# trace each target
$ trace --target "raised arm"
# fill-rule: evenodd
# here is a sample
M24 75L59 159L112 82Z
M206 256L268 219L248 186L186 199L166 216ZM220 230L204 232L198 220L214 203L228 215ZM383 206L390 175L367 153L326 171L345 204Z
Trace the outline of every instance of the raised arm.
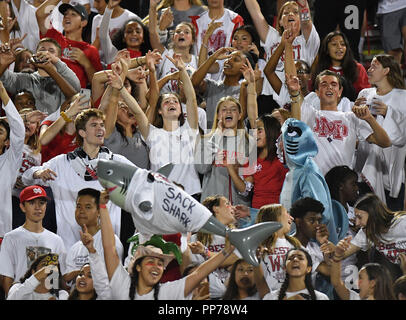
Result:
M306 40L306 41L309 39L313 25L311 17L311 13L308 2L307 0L296 0L297 4L298 4L301 15L301 29L302 33Z
M47 18L49 17L52 12L52 8L53 10L58 4L61 0L47 0L44 2L37 8L36 13L36 17L39 28L41 35L45 35L50 27L50 24Z
M49 76L53 78L67 99L75 95L80 89L80 83L77 77L69 67L57 57L46 51L44 52L39 52L37 55L39 60L46 62L42 63L36 63L35 66L44 70L48 73Z
M108 84L114 89L119 91L124 101L134 114L137 121L138 128L144 139L147 139L149 132L149 123L147 118L144 112L138 104L137 102L125 88L124 89L123 81L114 69L113 72L108 74Z
M221 22L215 22L214 20L209 23L208 28L202 40L202 43L199 52L198 67L199 67L207 60L208 52L208 43L210 38L215 30L222 26L224 24ZM211 73L216 73L219 71L219 67L218 63L214 63L210 68L208 72Z
M189 295L202 280L206 277L224 262L234 251L234 247L226 240L226 246L223 250L212 257L208 260L201 264L190 274L186 278L184 292L185 297Z
M113 133L115 126L117 118L118 108L118 102L120 95L119 90L110 86L108 86L105 91L101 100L100 104L99 109L102 110L105 116L105 130L106 128L105 138L109 138L112 133Z
M157 49L161 54L164 52L165 48L163 44L161 42L158 34L157 27L158 29L157 12L157 6L160 2L160 0L150 0L149 15L149 25L148 23L150 42L153 49Z
M292 75L286 74L285 77L286 84L288 88L291 99L291 116L296 119L300 120L301 118L301 106L303 102L303 97L300 90L300 86L298 77Z
M116 249L114 231L106 205L108 201L108 192L105 190L101 192L100 199L100 224L101 228L102 242L104 253L104 258L109 281L111 280L117 267L118 267L120 263L120 259Z
M219 49L204 62L193 74L191 78L192 83L195 89L201 92L205 91L206 87L205 82L203 81L210 69L213 64L218 60L222 60L228 58L230 53L234 51L236 49L232 48L224 47Z
M198 129L198 112L197 101L195 91L191 81L185 67L185 65L180 56L175 54L173 58L168 56L167 57L176 67L179 71L179 77L183 84L183 89L186 99L187 119L189 126L193 129Z
M268 24L262 13L259 5L257 1L258 0L244 0L246 6L254 23L256 29L260 37L261 41L265 43L265 42L268 32L270 26Z
M64 115L61 111L61 116L54 122L48 127L46 127L43 131L41 127L40 137L39 138L41 145L45 145L49 144L62 129L65 125L70 127L68 133L72 135L75 131L74 122L73 120L76 115L89 107L88 102L89 101L85 101L84 96L77 94L71 102L67 101L66 104L69 103L69 107L65 110Z
M100 49L104 55L104 61L108 64L113 62L118 50L112 43L109 33L109 26L113 10L111 7L109 3L105 9L100 25L99 31L99 35Z

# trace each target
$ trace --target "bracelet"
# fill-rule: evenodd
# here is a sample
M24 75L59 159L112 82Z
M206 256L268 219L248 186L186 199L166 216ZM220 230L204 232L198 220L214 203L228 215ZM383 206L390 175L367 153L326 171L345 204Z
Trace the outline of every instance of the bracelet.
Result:
M342 259L340 258L338 258L334 255L331 260L337 263L340 262L341 262Z
M298 97L300 95L300 91L298 91L296 95L290 95L291 98Z
M100 203L99 208L104 209L106 209L107 208L105 204L101 204Z
M224 257L229 257L227 256L231 255L232 252L229 253L228 254L224 248L221 252L222 253Z
M60 111L60 115L64 120L64 121L68 123L73 122L73 120L67 116L65 112L63 110L61 113Z
M121 88L117 90L120 91L124 88L124 83Z

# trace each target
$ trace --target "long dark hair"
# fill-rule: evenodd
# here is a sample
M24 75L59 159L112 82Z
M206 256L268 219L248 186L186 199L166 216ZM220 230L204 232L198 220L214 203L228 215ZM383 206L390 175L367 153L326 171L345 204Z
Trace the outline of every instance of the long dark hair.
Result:
M117 50L121 50L126 48L127 46L124 40L124 35L126 26L130 23L135 22L139 24L142 27L143 31L143 41L140 47L140 52L141 50L142 55L146 55L147 51L152 49L149 38L149 31L147 27L142 23L142 21L136 18L132 18L128 20L123 24L123 25L114 35L112 39L112 44L115 46Z
M305 285L310 294L311 300L317 300L317 299L311 278L311 272L309 272L305 277ZM283 300L286 294L286 291L289 285L290 278L288 273L286 273L285 281L284 282L281 287L279 291L278 298L278 300ZM307 259L308 263L307 267L312 267L312 259L310 255L305 249L301 248L292 248L286 253L285 264L285 268L287 259L288 256L291 251L300 251L304 253Z
M396 300L394 293L393 288L392 278L388 270L383 266L378 263L367 263L361 268L366 270L369 280L375 280L375 285L373 297L377 300Z
M138 282L139 273L136 268L136 266L141 264L141 263L145 257L143 257L135 262L132 269L131 274L131 283L129 291L129 294L130 300L134 300L137 286ZM160 287L160 283L158 281L154 286L153 288L154 292L153 297L154 295L154 300L158 300L159 291Z
M264 129L266 138L266 142L267 154L266 160L273 161L277 156L277 152L276 141L280 135L281 127L280 123L275 117L270 114L263 114L257 119L261 121L262 121L264 125Z
M367 239L372 242L377 246L381 240L385 240L383 236L392 225L398 217L405 215L406 213L405 211L393 212L381 201L377 195L370 193L360 198L355 204L353 208L364 211L368 213L368 219L364 230L366 235Z
M182 110L181 100L179 95L178 94L173 92L168 92L170 93L166 93L160 94L160 95L157 101L156 106L154 113L152 124L153 125L158 128L162 128L163 126L163 120L162 116L158 113L158 111L161 107L163 99L168 95L172 95L176 97L178 100L181 110L178 120L181 127L185 123L185 119L184 114Z
M53 253L46 253L48 254L43 254L37 257L33 262L22 278L20 278L20 283L23 283L34 274L37 270L38 266L42 261L48 257L52 258L57 254ZM50 289L49 292L59 298L59 290L61 290L63 282L59 262L58 262L56 266L57 266L59 275L58 289Z
M356 97L356 92L352 85L358 78L359 74L356 61L354 58L349 42L345 34L339 31L334 31L327 34L321 43L318 54L318 61L315 68L312 78L313 84L317 75L324 70L329 69L332 65L332 61L328 49L328 45L331 41L333 37L338 36L342 37L346 46L346 51L342 61L341 60L341 65L343 73L343 95L352 101L354 101Z
M328 46L334 36L341 36L346 46L346 52L341 63L342 70L345 78L351 83L355 82L358 77L358 71L356 62L348 40L344 33L340 31L329 32L322 41L319 49L318 58L318 62L316 66L316 75L322 71L331 67L332 63L331 58L329 54Z
M265 51L264 50L260 43L260 38L258 33L256 29L253 25L243 25L235 29L232 35L232 40L233 38L235 33L241 30L243 30L250 34L250 35L252 38L252 43L254 43L258 49L259 53L259 56L256 58L263 58L264 56ZM249 53L253 54L252 52ZM253 68L255 67L253 66L252 66Z
M79 290L78 292L76 285L75 287L71 292L69 295L68 300L80 300L79 297ZM97 298L97 294L94 288L93 289L93 294L91 298L87 300L96 300ZM82 271L85 266L90 266L90 264L89 263L85 263L81 268L80 271Z
M231 269L227 287L225 292L222 298L222 300L238 300L239 298L238 288L235 277L237 267L244 261L243 259L239 259L232 265L232 269ZM250 296L254 295L257 291L257 289L255 283L254 283L252 287L248 288L247 292L248 296Z

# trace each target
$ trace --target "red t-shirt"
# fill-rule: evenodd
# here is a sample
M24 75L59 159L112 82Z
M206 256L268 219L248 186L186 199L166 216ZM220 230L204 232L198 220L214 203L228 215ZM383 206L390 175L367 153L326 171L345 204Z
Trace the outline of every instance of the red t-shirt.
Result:
M103 69L101 64L100 59L99 53L97 48L84 41L76 41L68 39L61 33L54 28L50 28L45 35L40 35L40 38L48 37L56 40L59 44L61 46L62 54L61 60L66 63L69 68L74 71L80 81L81 88L86 88L88 83L90 83L88 78L84 67L74 60L69 59L70 48L74 47L78 48L83 51L86 56L89 60L97 72Z
M65 154L74 150L78 147L75 138L77 134L71 135L64 132L63 134L58 133L50 143L41 147L42 163L46 162L56 156L61 154ZM41 124L50 126L54 121L45 121Z
M256 171L253 176L254 180L254 185L252 203L252 207L258 209L262 206L267 204L278 203L280 202L280 195L286 174L289 170L276 158L272 161L262 159L258 157L257 162Z

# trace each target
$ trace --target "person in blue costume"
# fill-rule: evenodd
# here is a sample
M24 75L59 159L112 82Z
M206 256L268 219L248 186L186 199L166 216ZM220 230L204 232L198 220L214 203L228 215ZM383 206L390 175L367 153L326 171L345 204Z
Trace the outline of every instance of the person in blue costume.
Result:
M335 244L338 242L338 238L332 210L332 203L329 189L325 179L313 159L318 154L318 148L311 129L303 122L293 118L288 118L282 126L281 141L278 145L279 155L281 155L281 149L283 149L282 155L283 159L289 170L285 178L280 197L280 203L289 211L292 205L295 201L305 197L310 197L321 202L325 208L322 217L322 223L327 225L329 233L329 240ZM294 232L293 227L290 232Z

